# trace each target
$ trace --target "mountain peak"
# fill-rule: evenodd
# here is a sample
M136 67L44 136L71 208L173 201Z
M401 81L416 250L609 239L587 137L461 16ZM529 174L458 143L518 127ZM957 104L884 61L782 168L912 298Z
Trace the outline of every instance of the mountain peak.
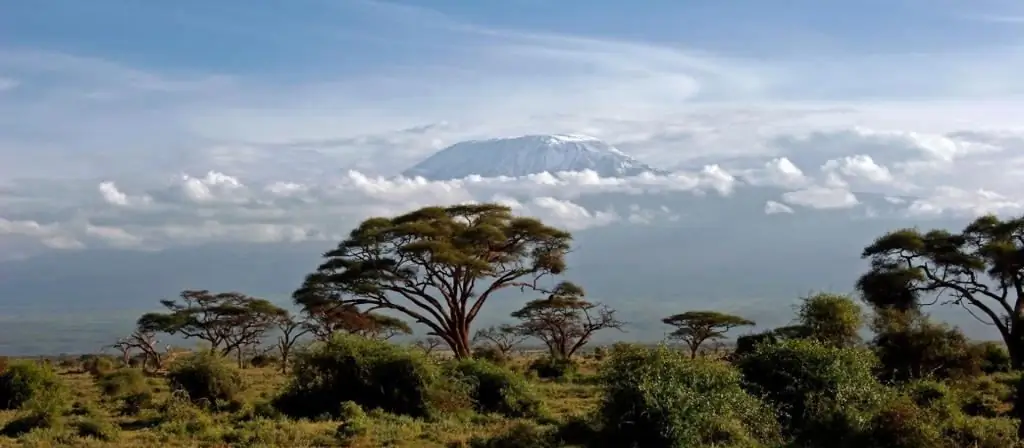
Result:
M618 177L636 175L645 172L662 172L642 163L612 146L594 137L576 134L537 134L531 135L464 141L445 148L405 171L403 175L409 177L422 177L432 180L460 179L473 175L485 177L517 177L546 172L578 171L591 170L603 177Z

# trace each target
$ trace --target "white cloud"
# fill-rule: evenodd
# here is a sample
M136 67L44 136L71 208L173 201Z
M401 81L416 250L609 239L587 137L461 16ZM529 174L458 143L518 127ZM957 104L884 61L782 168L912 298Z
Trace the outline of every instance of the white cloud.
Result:
M825 171L835 171L849 178L859 179L878 184L887 184L893 182L894 179L888 168L878 165L869 155L855 155L827 161L822 168Z
M765 203L764 212L769 215L776 214L791 214L795 211L790 207L784 204L774 201L769 200Z
M782 200L790 204L819 209L838 209L851 208L859 203L857 198L851 191L841 188L835 188L816 186L789 192L782 194Z

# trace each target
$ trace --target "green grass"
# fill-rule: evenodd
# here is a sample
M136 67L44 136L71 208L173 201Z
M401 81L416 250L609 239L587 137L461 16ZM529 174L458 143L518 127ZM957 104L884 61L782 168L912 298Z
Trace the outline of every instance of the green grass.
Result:
M167 381L162 375L151 375L147 379L153 390L152 402L135 415L123 415L122 404L112 397L105 397L95 376L74 367L58 367L58 373L71 392L73 404L56 427L34 430L17 438L0 436L0 446L165 447L218 446L264 446L437 447L464 446L473 436L486 437L501 433L523 421L499 416L464 413L443 416L431 421L370 411L361 424L362 430L343 445L336 434L341 420L298 420L277 416L260 417L260 409L285 386L287 378L274 367L242 369L245 386L239 403L229 411L213 412L175 401ZM594 362L585 363L580 376L571 381L529 380L549 411L547 425L596 410L599 391L587 377L595 372ZM0 411L0 428L25 414L18 411ZM513 360L511 367L522 372L530 360L521 357Z

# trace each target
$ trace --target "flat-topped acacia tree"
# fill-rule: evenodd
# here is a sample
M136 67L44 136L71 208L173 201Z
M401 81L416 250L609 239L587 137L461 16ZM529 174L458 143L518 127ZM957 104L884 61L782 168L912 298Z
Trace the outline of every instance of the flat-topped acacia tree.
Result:
M499 291L508 288L542 290L538 283L543 277L562 273L565 269L565 256L570 248L571 236L568 232L549 226L534 218L514 216L509 207L496 204L468 204L444 207L432 206L391 218L375 217L363 222L332 250L324 254L325 260L293 296L298 305L305 306L307 301L331 300L338 303L356 306L367 312L379 309L393 310L429 328L429 333L443 339L457 358L471 357L471 325L486 302Z
M754 326L755 322L739 316L713 311L690 311L663 318L662 322L676 328L667 336L671 339L679 340L685 343L689 349L691 358L696 358L700 347L705 341L726 338L725 333L734 328L742 326Z

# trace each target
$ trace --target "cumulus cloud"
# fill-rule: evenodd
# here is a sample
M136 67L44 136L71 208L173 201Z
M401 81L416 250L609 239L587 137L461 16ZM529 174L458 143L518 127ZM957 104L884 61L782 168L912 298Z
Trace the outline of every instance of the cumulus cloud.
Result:
M819 209L840 209L851 208L859 203L857 197L851 192L842 188L837 188L816 186L803 189L784 193L782 196L782 200L790 204Z

